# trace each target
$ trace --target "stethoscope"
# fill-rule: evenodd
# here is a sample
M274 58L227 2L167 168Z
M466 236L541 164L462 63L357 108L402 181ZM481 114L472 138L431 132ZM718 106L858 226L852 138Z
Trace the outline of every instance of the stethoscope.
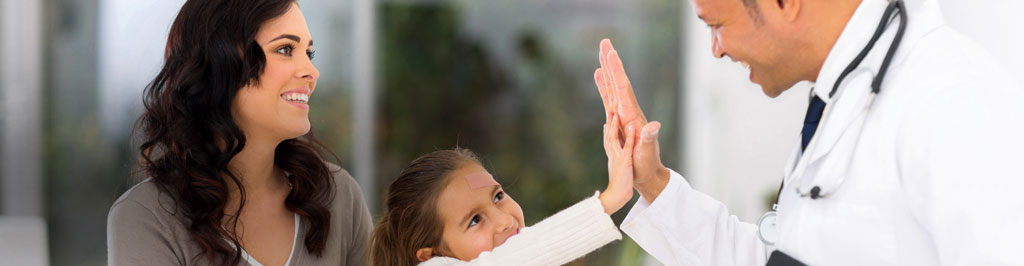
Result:
M890 24L897 18L901 19L897 32L885 56L877 74L872 81L870 94L862 114L858 119L859 126L863 131L863 124L866 119L866 115L879 91L889 66L904 34L908 22L904 4L902 0L893 0L889 4L871 39L855 58L843 71L838 78L829 94L830 98L835 95L841 83L847 75L858 67ZM772 206L772 210L764 214L758 222L758 234L761 241L767 245L774 245L778 239L778 226L777 221L778 201L784 186L783 182ZM828 196L838 188L845 180L845 175L838 180L838 184L829 190L822 190L820 186L815 185L809 189L804 189L803 184L798 184L796 192L802 197L808 197L813 200ZM798 164L805 165L810 162L807 155L802 153ZM807 167L797 169L793 176L802 176ZM812 140L805 151L811 151L816 141ZM844 167L849 168L849 159Z

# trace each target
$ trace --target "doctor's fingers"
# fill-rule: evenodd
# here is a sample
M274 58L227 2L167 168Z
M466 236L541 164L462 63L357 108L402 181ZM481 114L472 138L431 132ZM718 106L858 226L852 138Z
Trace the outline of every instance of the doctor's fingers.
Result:
M611 89L611 86L607 77L604 70L598 67L594 74L594 80L597 87L602 100L606 117L606 124L610 121L611 114L615 113L614 106L614 95Z
M630 123L639 120L641 125L646 124L647 120L639 106L631 83L624 69L623 63L618 55L616 50L612 50L606 56L607 65L601 68L607 68L608 77L610 77L613 88L614 94L613 98L616 105L615 107L622 116L623 122Z

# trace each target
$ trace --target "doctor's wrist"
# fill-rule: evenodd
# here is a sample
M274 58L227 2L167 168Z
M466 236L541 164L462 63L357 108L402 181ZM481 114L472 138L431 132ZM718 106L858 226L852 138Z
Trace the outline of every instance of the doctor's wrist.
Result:
M668 184L671 174L667 167L662 166L658 168L654 177L649 179L645 182L641 183L634 183L634 186L638 193L649 202L653 203L654 201L660 194Z

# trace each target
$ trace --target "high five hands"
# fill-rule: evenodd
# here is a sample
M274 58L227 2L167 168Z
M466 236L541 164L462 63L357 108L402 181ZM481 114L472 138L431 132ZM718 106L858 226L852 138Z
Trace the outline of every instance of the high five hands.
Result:
M620 148L632 148L633 186L648 202L653 202L668 183L670 174L667 168L661 163L658 140L658 136L661 125L658 121L648 122L638 104L630 82L626 74L621 60L609 39L605 39L600 42L599 59L601 67L594 72L594 79L604 104L606 119L605 131L607 136L609 130L616 130L623 134L614 133L615 135L636 138L630 143L620 137ZM629 134L634 128L641 128L639 134Z

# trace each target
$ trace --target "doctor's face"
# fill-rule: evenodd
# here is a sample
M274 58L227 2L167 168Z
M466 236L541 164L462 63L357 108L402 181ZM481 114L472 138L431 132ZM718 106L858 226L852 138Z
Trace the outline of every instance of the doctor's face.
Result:
M774 1L758 1L757 7L744 5L743 0L691 0L698 17L706 23L711 31L712 51L714 56L718 58L729 57L732 61L741 63L750 71L749 80L761 86L764 93L770 97L776 97L801 80L800 69L787 55L799 52L787 37L785 32L779 29L779 20L772 16L766 16L762 14L765 9L777 8Z

